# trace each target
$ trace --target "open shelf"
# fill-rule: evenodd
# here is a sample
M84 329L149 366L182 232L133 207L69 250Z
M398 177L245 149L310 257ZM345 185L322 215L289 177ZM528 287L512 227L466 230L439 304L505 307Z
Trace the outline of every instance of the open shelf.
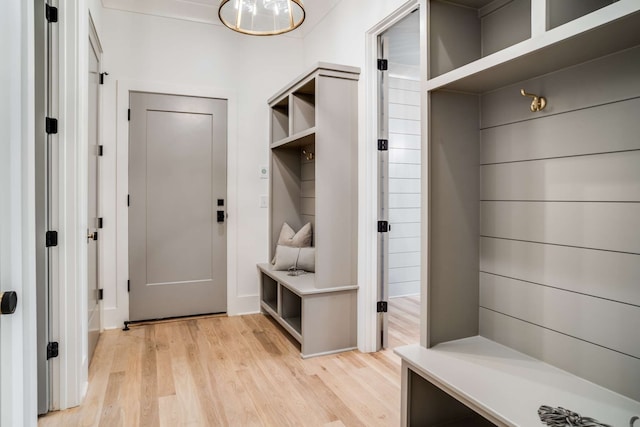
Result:
M271 150L272 149L283 147L289 148L296 147L301 147L315 142L316 127L311 127L299 132L294 134L289 137L274 141L270 146Z
M270 307L273 311L278 312L277 299L277 282L269 276L265 276L263 275L261 279L262 293L261 291L262 298L262 302Z
M302 331L301 326L301 313L302 301L300 297L292 292L287 288L282 288L282 303L281 316L285 322L287 322L299 335Z
M586 15L614 3L619 0L547 0L547 30L552 29Z
M278 141L287 138L289 135L289 98L285 97L271 108L271 141Z
M430 5L430 38L429 53L430 63L430 78L436 77L525 40L531 38L531 0L488 0L471 2L467 0L457 0L451 1L431 0Z

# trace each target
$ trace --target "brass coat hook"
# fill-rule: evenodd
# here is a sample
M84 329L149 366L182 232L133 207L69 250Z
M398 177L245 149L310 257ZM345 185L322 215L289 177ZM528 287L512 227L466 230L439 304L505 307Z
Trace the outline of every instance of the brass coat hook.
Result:
M315 156L313 152L307 152L307 151L303 149L302 152L303 155L307 161L311 161L313 160Z
M533 112L538 112L543 110L546 106L546 100L544 97L533 94L528 93L523 89L522 88L520 92L522 96L523 96L532 98L532 102L530 106L530 110Z

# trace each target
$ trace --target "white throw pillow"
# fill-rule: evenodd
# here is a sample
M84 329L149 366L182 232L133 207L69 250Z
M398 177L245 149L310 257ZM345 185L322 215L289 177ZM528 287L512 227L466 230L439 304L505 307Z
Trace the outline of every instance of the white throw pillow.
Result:
M277 245L276 252L274 259L274 265L273 269L277 271L286 271L293 267L299 270L303 270L309 272L315 272L315 248L311 247L303 248L297 248L281 245Z

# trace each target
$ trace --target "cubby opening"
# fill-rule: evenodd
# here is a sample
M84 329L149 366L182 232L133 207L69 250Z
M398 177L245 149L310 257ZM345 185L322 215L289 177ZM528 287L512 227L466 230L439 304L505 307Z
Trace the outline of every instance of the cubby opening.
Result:
M480 1L458 0L450 1L430 0L430 32L429 37L430 67L429 78L433 78L528 39L531 37L531 0L488 0Z
M457 426L472 427L490 427L495 425L478 414L410 369L408 379L410 399L407 406L408 413L407 418L409 426L448 426L453 427Z
M278 286L277 282L268 276L265 275L261 275L262 283L262 301L266 304L275 312L277 312L277 290Z
M271 126L272 136L271 141L279 141L288 137L289 135L289 97L284 97L280 102L272 106L271 110L272 128Z
M272 241L270 257L274 256L278 239L282 225L286 222L296 231L310 221L315 234L316 183L315 178L315 139L313 134L272 150L272 204L271 221Z
M619 0L547 0L547 29L549 30L569 22L617 2Z
M285 287L281 287L281 316L285 322L291 326L294 330L300 334L302 333L301 322L302 301L300 297Z

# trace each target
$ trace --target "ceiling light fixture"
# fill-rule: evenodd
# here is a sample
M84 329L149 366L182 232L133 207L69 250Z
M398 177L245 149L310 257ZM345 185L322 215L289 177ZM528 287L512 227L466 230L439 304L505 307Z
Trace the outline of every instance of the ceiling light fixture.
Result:
M218 12L219 18L224 25L235 31L245 34L261 36L282 34L293 30L300 26L305 18L305 12L302 0L221 0Z

